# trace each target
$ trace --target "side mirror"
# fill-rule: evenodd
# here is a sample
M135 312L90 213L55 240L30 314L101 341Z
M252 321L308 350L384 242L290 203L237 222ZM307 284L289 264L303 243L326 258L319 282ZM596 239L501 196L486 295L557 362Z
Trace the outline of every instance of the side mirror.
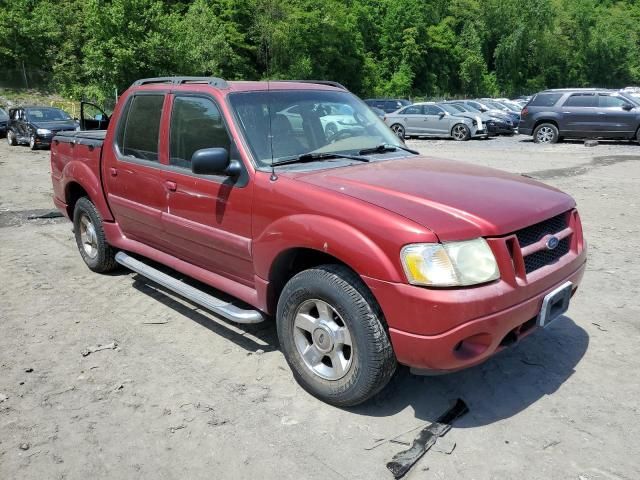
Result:
M480 107L480 111L483 113L487 112L489 110L483 107Z
M191 158L191 168L193 173L204 175L217 175L238 176L241 170L240 165L237 161L230 161L228 149L222 148L206 148L195 151Z
M445 113L444 112L440 112L439 114L439 118L442 119L445 115Z
M622 105L622 109L626 111L629 111L636 107L628 103L626 103Z

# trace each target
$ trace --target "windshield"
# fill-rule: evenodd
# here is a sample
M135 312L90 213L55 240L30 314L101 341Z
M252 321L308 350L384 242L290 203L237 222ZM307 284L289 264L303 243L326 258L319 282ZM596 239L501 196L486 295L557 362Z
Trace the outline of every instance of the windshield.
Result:
M463 109L463 111L465 111L475 113L481 113L481 111L472 106L468 104L456 104L456 106Z
M258 163L263 166L270 165L273 161L303 155L309 153L351 153L385 144L401 147L402 143L398 138L380 119L370 108L351 93L325 90L279 90L273 91L244 92L231 94L229 98L245 136Z
M33 121L64 121L71 120L71 117L65 112L59 109L55 108L50 108L29 108L26 112L29 119Z
M448 104L440 104L436 105L438 106L447 112L451 114L455 115L459 114L462 110L458 109L452 105Z

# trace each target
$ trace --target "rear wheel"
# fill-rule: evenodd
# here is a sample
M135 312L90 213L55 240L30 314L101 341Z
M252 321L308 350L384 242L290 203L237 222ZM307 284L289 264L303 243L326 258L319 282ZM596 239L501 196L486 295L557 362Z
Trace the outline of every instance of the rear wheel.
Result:
M15 136L15 134L12 130L8 130L6 134L7 143L11 146L16 146L17 144L17 140Z
M554 124L548 123L542 123L536 127L533 134L534 142L544 144L554 144L558 142L559 138L559 133L558 129Z
M351 406L359 404L370 398L383 388L392 377L396 367L396 361L390 341L384 326L384 319L376 301L357 275L347 268L339 265L324 265L298 273L286 284L278 301L277 314L278 335L282 351L298 383L309 393L326 402L338 406Z
M117 266L114 249L107 243L103 228L102 219L94 204L88 198L84 197L77 201L74 210L73 218L75 239L79 250L82 257L87 266L93 271L103 273L114 270Z
M405 128L400 124L392 124L391 129L399 138L404 139L405 137Z
M470 129L464 124L460 123L455 125L452 127L451 135L455 141L464 141L469 140L470 136Z

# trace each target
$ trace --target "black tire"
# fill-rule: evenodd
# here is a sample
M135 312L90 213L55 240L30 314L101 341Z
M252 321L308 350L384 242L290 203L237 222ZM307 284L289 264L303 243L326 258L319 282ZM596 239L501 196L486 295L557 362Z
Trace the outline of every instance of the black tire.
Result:
M640 127L639 127L636 133L635 138L638 143L640 143Z
M115 259L115 250L107 243L103 228L101 216L93 203L86 197L82 197L76 203L73 216L74 232L77 246L82 257L87 266L94 272L105 273L116 269L118 265ZM91 222L93 229L91 240L95 239L95 252L91 249L93 256L85 245L89 244L83 238L83 232L87 231L83 223L86 218Z
M470 139L471 135L470 130L468 126L462 123L458 123L453 126L451 130L451 134L452 138L456 141L466 141Z
M560 137L558 129L554 124L550 123L542 123L537 126L534 130L533 134L533 138L535 143L546 144L554 144L558 142Z
M357 275L346 267L338 265L323 265L302 272L293 277L285 286L278 301L276 321L281 349L297 381L307 392L327 403L342 407L353 406L364 402L383 389L392 377L396 368L396 360L388 335L382 313L375 299ZM298 311L306 304L319 301L326 303L335 311L336 317L348 330L351 342L349 366L341 378L333 380L323 378L312 370L305 362L296 344L296 330L295 322ZM337 345L332 342L334 350Z
M31 135L29 141L29 147L31 150L35 150L37 149L37 145L35 140L35 136L33 135Z
M12 146L16 146L17 144L17 140L15 136L15 133L11 130L7 130L6 137L8 145Z
M400 124L393 124L390 128L399 138L403 139L407 138L405 128Z

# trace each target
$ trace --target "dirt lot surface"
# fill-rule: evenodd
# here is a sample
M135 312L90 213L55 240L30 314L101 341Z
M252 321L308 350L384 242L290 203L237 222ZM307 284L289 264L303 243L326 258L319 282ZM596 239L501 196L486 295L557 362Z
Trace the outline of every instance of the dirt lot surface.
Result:
M406 476L410 479L640 479L640 357L638 348L640 304L640 145L620 142L588 148L577 142L541 147L521 137L461 143L436 140L410 140L409 145L429 154L529 174L573 194L579 205L589 246L588 272L566 316L479 366L460 373L436 377L418 377L402 371L384 392L364 406L344 411L319 402L297 387L279 349L272 323L241 330L185 302L159 292L142 279L125 270L105 277L88 271L76 250L70 223L61 219L27 219L31 215L51 211L48 153L0 144L0 479L90 479L101 478L188 479L212 478L321 479L391 479L384 464L407 445L392 442L366 451L376 441L434 421L457 397L466 400L470 410ZM98 345L114 347L83 355L84 350ZM399 438L408 443L418 432L414 431Z

